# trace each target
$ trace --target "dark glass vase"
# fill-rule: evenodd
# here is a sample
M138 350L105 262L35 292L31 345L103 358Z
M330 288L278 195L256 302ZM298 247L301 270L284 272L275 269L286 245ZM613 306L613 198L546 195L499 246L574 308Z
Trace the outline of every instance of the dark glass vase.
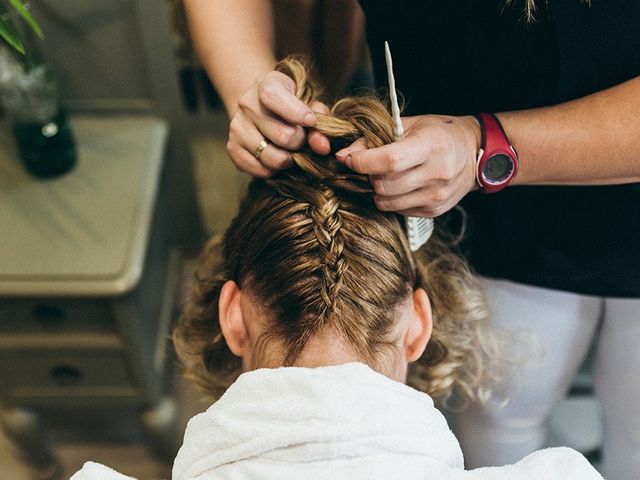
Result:
M22 119L13 121L13 130L17 144L20 158L29 173L36 177L43 178L50 178L59 176L71 170L76 165L76 153L74 141L66 114L60 107L52 118L42 119Z
M39 178L50 178L59 176L71 170L76 165L76 150L67 115L61 105L56 81L52 73L39 54L33 38L24 34L23 42L27 53L22 56L11 50L8 46L0 44L0 102L10 118L17 144L20 158L26 169L32 175Z

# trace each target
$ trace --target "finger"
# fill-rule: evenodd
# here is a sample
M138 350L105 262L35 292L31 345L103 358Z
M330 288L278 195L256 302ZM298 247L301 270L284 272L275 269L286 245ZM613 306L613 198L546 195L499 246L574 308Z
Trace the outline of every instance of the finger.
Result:
M275 115L292 124L297 125L310 127L314 125L316 120L315 115L309 107L295 96L295 83L291 78L279 72L273 72L271 77L260 84L258 93L261 104Z
M242 131L242 139L241 143L248 152L256 158L256 160L269 170L281 170L287 168L292 165L291 153L287 150L281 148L271 142L269 138L256 128L256 126L247 121ZM267 146L260 152L259 159L256 155L258 147L264 139L267 141Z
M392 211L397 212L411 209L424 207L426 202L426 197L424 189L415 190L406 194L393 196L384 196L374 195L374 200L378 209L382 211Z
M351 154L355 152L363 151L367 149L364 139L360 138L347 147L344 148L336 152L336 158L340 161L344 163L346 161L346 157Z
M276 172L266 167L262 164L252 155L246 149L242 149L235 153L232 157L233 162L238 170L254 176L265 178L273 176Z
M328 155L331 150L330 140L324 135L317 131L312 129L307 136L307 141L312 151L320 155ZM327 105L318 101L313 101L310 106L313 111L325 114L329 114L330 110Z
M375 195L374 200L379 210L384 211L392 211L404 215L434 218L439 216L445 213L456 205L456 199L448 194L445 190L436 188L424 188L406 194L393 197L382 197Z
M330 110L328 106L322 102L316 100L311 103L310 107L312 111L325 114L329 114Z
M377 174L382 174L405 171L422 163L424 154L425 146L415 139L407 139L388 144L381 147L351 152L345 158L344 162L348 167L357 172L370 175Z
M392 196L406 194L422 187L425 183L425 179L422 174L422 165L419 166L411 168L402 172L386 174L371 175L371 183L374 189L375 193L381 196Z
M272 143L287 150L299 150L305 143L306 132L301 126L287 123L272 114L263 108L261 112L253 117L253 122L261 133Z
M260 154L258 161L267 168L271 170L282 170L288 168L294 163L290 151L282 149L269 142ZM249 153L252 153L255 157L255 149Z
M314 152L320 155L328 155L331 151L331 147L329 139L327 137L316 130L311 130L307 136L307 140L310 147Z
M407 210L396 211L396 213L404 216L408 216L430 218L436 218L452 209L455 205L455 203L449 203L436 207L428 207L428 206L406 209Z
M430 218L432 217L427 216L425 212L424 208L412 208L410 209L404 210L396 212L397 213L404 216L419 217Z
M270 171L283 169L289 167L292 161L290 152L282 149L269 142L257 158L256 156L257 148L265 138L263 134L245 117L235 117L232 121L230 127L229 141L227 145L227 150L234 161L242 149L254 158L255 162L261 164ZM247 164L246 155L242 156Z

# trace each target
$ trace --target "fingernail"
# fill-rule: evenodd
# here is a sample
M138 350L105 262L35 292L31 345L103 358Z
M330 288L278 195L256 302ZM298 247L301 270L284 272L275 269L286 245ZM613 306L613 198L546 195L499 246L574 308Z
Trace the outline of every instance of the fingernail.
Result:
M305 115L303 123L305 124L303 125L310 127L314 125L316 121L316 116L312 113L310 112Z
M343 161L345 160L346 150L343 149L336 152L335 155L337 159Z

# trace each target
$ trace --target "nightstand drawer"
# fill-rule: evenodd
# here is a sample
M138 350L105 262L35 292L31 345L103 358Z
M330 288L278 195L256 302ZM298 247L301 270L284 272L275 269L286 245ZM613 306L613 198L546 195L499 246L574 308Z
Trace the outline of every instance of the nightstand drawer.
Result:
M114 322L111 311L109 302L105 300L81 299L83 300L67 299L37 300L30 299L1 299L0 304L0 335L4 333L32 333L45 332L49 333L62 332L107 332L115 330Z
M23 399L49 397L59 397L63 395L67 398L77 396L91 396L98 392L113 389L123 392L129 391L133 393L133 380L128 369L124 352L118 349L107 349L103 350L78 348L74 350L68 349L64 351L23 349L24 350L5 350L0 352L0 381L7 396L16 399Z

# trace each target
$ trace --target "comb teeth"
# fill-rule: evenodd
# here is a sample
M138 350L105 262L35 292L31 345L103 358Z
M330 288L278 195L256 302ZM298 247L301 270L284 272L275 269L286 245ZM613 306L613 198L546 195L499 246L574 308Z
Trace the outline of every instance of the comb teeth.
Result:
M406 217L406 228L410 249L414 253L428 241L432 234L434 229L434 224L433 219L418 217Z

